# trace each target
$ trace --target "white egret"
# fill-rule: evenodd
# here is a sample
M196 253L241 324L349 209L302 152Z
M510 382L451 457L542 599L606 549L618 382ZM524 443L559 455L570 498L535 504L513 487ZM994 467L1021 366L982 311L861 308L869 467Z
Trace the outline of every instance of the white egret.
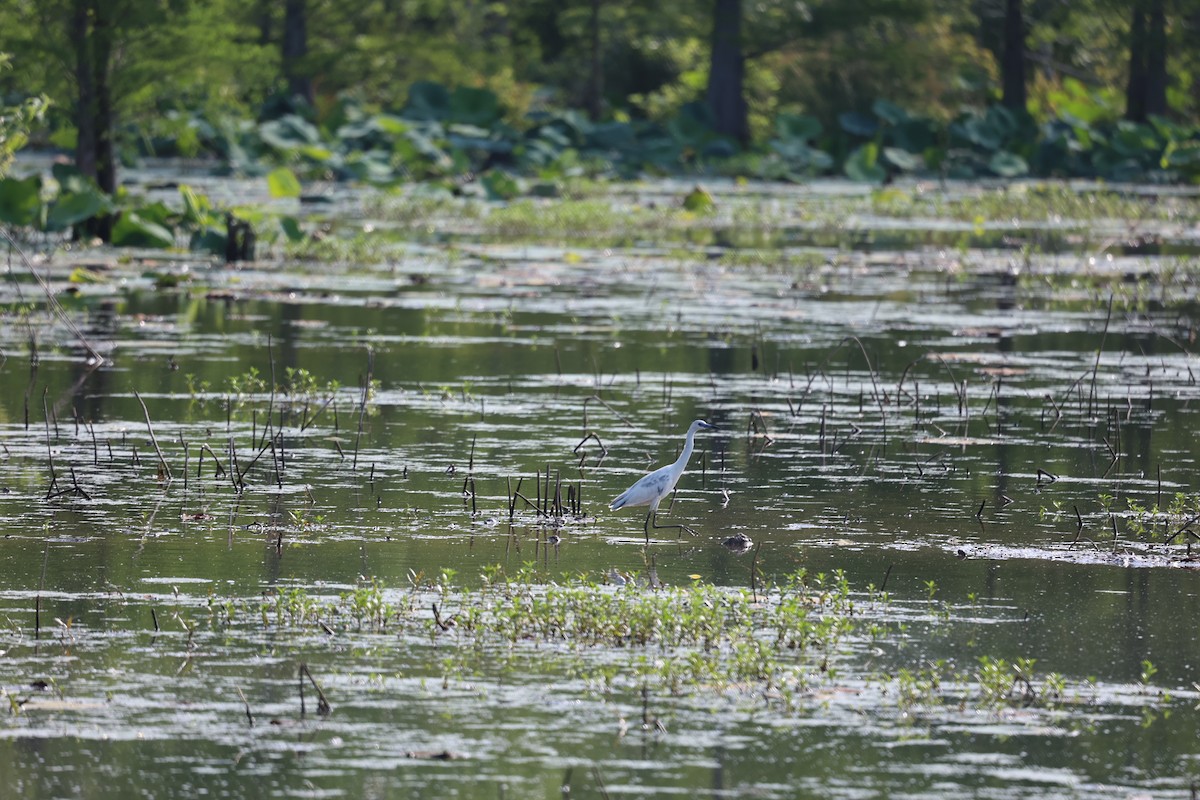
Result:
M675 462L661 467L643 477L611 502L610 508L614 510L627 506L650 505L644 526L647 542L651 527L658 529L674 528L687 531L695 536L695 531L684 524L657 526L656 515L659 504L667 495L671 493L686 467L694 448L694 436L698 430L716 428L704 420L698 419L692 422L687 432L683 450Z

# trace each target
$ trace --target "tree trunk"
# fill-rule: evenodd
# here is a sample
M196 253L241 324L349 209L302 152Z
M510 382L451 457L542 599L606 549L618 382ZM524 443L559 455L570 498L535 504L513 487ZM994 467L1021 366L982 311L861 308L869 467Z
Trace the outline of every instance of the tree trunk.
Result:
M116 192L117 184L117 166L113 138L115 124L113 100L110 82L113 42L113 31L106 0L97 0L94 7L94 20L93 35L95 42L93 65L96 91L96 118L95 129L96 151L96 179L100 189L110 195Z
M77 0L73 3L70 39L74 50L77 93L74 118L77 134L75 153L76 168L83 174L92 177L96 176L95 124L97 103L93 72L92 40L90 36L90 5L88 0Z
M589 117L594 123L601 119L603 108L603 67L600 16L602 0L592 0L591 9L590 32L590 47L591 51L590 78L588 89L587 106Z
M1200 63L1200 7L1193 12L1183 17L1183 30L1184 34L1183 41L1190 43L1190 47L1185 49L1192 51L1193 63ZM1200 80L1192 80L1191 85L1191 94L1195 107L1200 107Z
M77 132L75 163L80 173L95 180L100 190L111 195L117 189L117 171L113 140L114 113L110 82L112 47L112 26L105 0L74 0L69 34L75 54L75 74L78 92L75 109L75 120ZM84 233L107 242L111 239L113 219L109 214L88 220L82 227Z
M1025 111L1027 103L1025 67L1025 27L1022 8L1022 0L1007 0L1006 5L1004 28L1004 46L1002 64L1002 105L1013 111Z
M749 136L746 105L743 91L744 61L740 38L741 14L741 0L715 0L714 9L711 62L707 94L707 101L714 118L715 129L720 133L731 137L744 145L748 143Z
M272 42L272 8L273 4L272 0L257 0L255 15L259 31L258 44L263 45L267 45Z
M298 95L311 105L313 100L312 85L306 66L303 61L307 55L307 25L305 0L286 0L282 46L282 63L284 75L288 82L289 94L294 97Z
M1147 116L1152 115L1165 116L1168 110L1166 93L1168 80L1167 71L1167 44L1164 0L1151 0L1148 22L1146 59L1145 63L1146 75L1145 112Z
M1144 121L1146 117L1146 99L1145 95L1147 68L1146 45L1147 47L1146 19L1142 2L1136 0L1133 4L1130 35L1129 73L1126 94L1126 118L1133 121Z

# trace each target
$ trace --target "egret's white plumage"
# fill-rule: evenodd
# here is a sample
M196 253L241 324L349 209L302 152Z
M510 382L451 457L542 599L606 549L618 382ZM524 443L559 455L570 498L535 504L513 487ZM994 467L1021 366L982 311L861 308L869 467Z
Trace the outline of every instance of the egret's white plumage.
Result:
M648 540L650 527L659 528L678 528L694 533L691 529L684 525L657 526L656 521L656 514L659 504L674 488L686 467L694 448L694 437L698 430L716 428L704 420L698 419L691 423L687 432L684 448L676 461L657 469L640 479L610 503L610 508L614 510L629 506L649 505L645 526L646 535Z

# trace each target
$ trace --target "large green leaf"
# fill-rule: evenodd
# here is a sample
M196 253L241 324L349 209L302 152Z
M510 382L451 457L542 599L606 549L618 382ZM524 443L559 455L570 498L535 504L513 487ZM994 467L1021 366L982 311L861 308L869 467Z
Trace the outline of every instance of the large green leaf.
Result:
M785 140L791 139L806 142L810 141L820 135L823 129L821 122L816 118L810 115L780 114L776 120L776 130L779 137Z
M341 177L346 177L374 184L387 184L392 182L397 178L391 163L391 154L383 151L373 150L364 153L354 152L347 155L337 174Z
M474 125L489 126L500 120L502 111L497 95L489 89L469 87L457 87L449 97L450 117L456 121Z
M986 121L991 127L1002 139L1011 136L1017 129L1018 125L1017 120L1012 111L1000 105L995 105L988 108L986 115Z
M449 117L451 110L451 95L445 86L431 81L416 81L409 88L408 102L403 111L404 116L412 119L425 120L443 120Z
M217 223L219 216L214 212L211 202L207 195L197 192L191 187L187 185L180 185L180 192L184 205L183 222L190 226L203 226Z
M986 151L996 151L1002 146L1003 133L1000 127L993 120L976 114L972 114L959 122L955 127L955 131L969 142Z
M303 241L307 236L296 218L289 216L284 216L279 219L280 227L288 241L294 244Z
M274 149L284 152L292 152L309 145L320 145L321 141L320 133L316 127L302 117L294 114L291 114L259 124L258 133L263 142Z
M887 172L878 162L878 147L872 143L867 143L856 149L846 160L843 166L843 170L846 176L856 181L874 183L881 183L887 176Z
M873 105L872 110L875 115L882 120L892 125L897 125L909 120L909 115L902 107L883 99L877 99Z
M853 135L868 138L873 137L878 129L878 122L872 117L862 113L853 111L840 113L838 117L839 124L844 131Z
M40 190L42 181L39 176L34 175L23 179L8 178L0 179L0 222L18 226L32 225L39 217L41 210Z
M787 161L790 170L799 170L803 172L822 172L830 168L833 164L833 158L825 152L796 139L782 140L777 139L770 142L770 147Z
M1020 156L1008 151L998 151L992 155L988 163L988 169L1000 177L1011 178L1028 174L1029 170L1027 162Z
M605 150L625 150L635 147L637 142L636 133L632 125L626 122L610 122L594 125L587 135L587 142L589 146ZM543 136L553 141L557 139L564 148L570 146L570 140L556 127L543 128Z
M61 231L111 210L111 204L106 196L96 189L88 186L83 192L61 194L49 209L45 226L47 231Z
M892 164L904 172L912 172L921 170L925 168L925 161L921 154L912 153L900 148L892 147L886 147L882 149L884 157Z
M144 220L168 228L173 227L173 220L178 218L177 212L162 201L156 201L152 203L142 204L135 209L139 217Z
M401 135L408 131L411 127L410 123L399 117L387 114L379 114L375 119L375 123L381 131L393 137Z
M227 234L224 228L212 227L203 227L194 232L189 242L189 250L193 252L206 253L219 256L225 256L227 248Z
M96 181L82 174L73 164L61 163L52 164L51 171L52 176L59 185L59 194L72 193L83 193L90 189L97 189Z
M267 176L268 187L271 196L276 198L299 197L302 191L301 184L293 172L284 166L270 172Z
M1200 140L1183 143L1176 147L1171 148L1163 160L1163 166L1178 168L1190 168L1200 166Z
M924 152L938 144L939 132L931 120L920 118L910 118L890 128L887 133L887 141L892 145L912 153Z
M174 235L166 227L143 218L138 212L126 210L119 217L113 227L111 242L114 246L157 248L165 249L175 246Z

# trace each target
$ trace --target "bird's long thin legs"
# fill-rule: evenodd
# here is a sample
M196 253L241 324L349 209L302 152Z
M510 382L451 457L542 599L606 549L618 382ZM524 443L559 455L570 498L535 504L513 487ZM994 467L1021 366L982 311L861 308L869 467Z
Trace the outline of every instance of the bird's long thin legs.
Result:
M657 509L652 509L647 515L644 528L647 543L649 542L650 534L649 532L651 528L658 530L663 529L676 529L680 531L685 531L694 536L698 535L692 528L686 525L682 524L658 525L656 520L657 514Z

